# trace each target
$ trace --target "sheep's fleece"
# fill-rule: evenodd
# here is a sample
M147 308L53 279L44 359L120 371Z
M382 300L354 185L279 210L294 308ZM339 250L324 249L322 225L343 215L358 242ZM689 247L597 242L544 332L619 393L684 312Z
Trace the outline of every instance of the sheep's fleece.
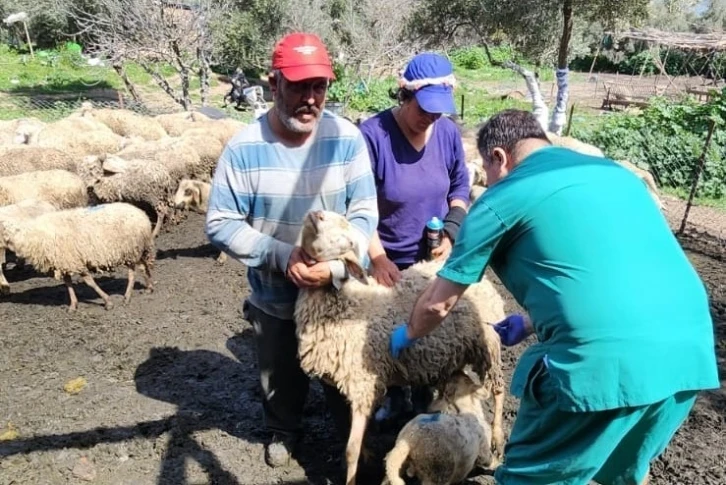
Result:
M110 270L122 265L133 267L138 263L151 264L154 258L154 249L150 220L143 211L127 203L113 203L46 213L30 220L4 223L6 246L41 273L53 272L64 274L80 274L98 270Z

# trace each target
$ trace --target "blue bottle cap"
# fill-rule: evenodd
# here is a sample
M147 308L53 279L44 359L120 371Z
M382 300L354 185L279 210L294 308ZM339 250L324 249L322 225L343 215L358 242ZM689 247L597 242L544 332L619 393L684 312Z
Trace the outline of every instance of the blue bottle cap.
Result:
M432 230L439 230L443 229L444 225L442 221L436 217L434 215L427 223L427 228L431 229Z

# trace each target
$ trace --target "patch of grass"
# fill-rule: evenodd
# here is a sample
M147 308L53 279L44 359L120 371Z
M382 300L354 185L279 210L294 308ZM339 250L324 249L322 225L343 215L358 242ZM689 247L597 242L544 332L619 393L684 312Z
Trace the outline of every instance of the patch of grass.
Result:
M694 198L694 205L710 207L725 211L726 211L726 198L695 197ZM658 189L664 193L678 198L687 201L689 196L689 191L685 189L666 187L662 187Z

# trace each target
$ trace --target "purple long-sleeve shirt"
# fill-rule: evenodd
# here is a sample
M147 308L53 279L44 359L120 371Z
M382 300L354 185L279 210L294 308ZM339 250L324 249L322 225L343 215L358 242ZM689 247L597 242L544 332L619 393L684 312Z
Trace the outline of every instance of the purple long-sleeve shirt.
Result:
M422 151L418 152L412 147L398 125L389 109L363 122L360 127L369 149L377 191L379 215L378 234L388 258L398 265L407 265L423 259L426 253L425 225L433 215L443 220L449 210L449 203L454 199L462 200L468 207L469 201L470 184L461 136L456 124L447 117L441 117L435 122L432 135Z

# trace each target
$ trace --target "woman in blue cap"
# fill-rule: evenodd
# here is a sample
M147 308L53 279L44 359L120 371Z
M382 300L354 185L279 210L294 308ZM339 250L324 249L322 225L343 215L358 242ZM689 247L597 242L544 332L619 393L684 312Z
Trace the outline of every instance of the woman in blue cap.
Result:
M445 259L450 251L468 207L470 184L459 127L446 114L456 114L453 92L456 83L452 65L447 58L432 52L423 52L411 59L399 80L399 88L393 95L400 105L381 112L362 123L360 127L368 146L377 188L379 223L369 248L370 272L379 283L392 287L400 278L400 271L426 257L427 246L425 236L426 224L433 216L444 222L442 243L431 252L435 259ZM401 404L402 392L400 388L392 388L388 393L395 408ZM425 394L413 399L424 407L428 398Z

